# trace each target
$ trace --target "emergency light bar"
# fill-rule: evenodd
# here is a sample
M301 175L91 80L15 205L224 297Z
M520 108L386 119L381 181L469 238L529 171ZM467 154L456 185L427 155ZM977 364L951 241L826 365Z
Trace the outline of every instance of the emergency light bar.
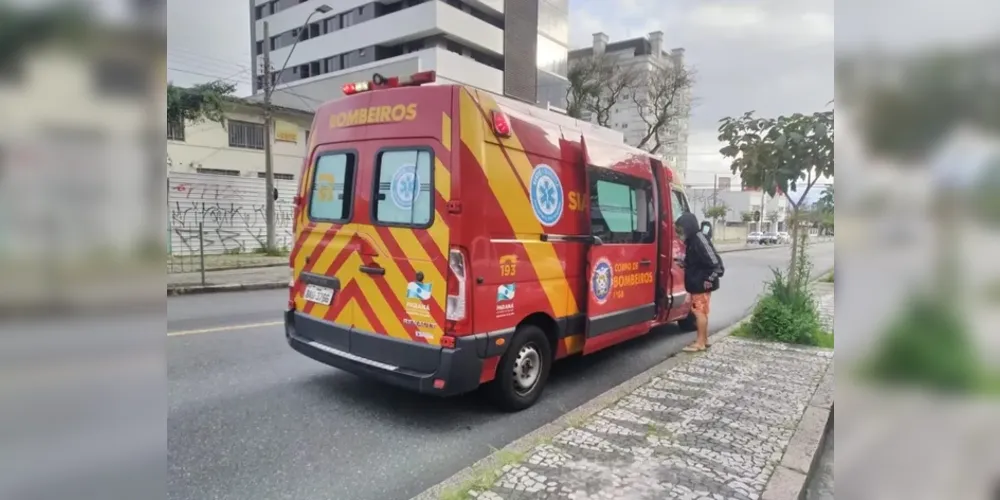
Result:
M399 77L391 77L387 78L377 73L373 75L373 79L369 81L350 83L343 85L342 90L345 95L350 95L380 89L413 86L418 86L425 84L436 82L436 71L428 71L413 74L404 80Z

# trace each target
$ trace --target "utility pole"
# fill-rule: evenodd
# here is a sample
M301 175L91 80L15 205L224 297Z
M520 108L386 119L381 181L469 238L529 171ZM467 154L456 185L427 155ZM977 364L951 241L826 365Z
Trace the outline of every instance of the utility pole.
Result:
M271 111L271 102L273 90L273 85L270 60L270 48L269 25L268 21L263 21L263 62L264 112L264 143L265 165L265 205L266 227L266 246L265 250L269 253L275 251L274 183L273 172L273 163L271 139L272 120Z

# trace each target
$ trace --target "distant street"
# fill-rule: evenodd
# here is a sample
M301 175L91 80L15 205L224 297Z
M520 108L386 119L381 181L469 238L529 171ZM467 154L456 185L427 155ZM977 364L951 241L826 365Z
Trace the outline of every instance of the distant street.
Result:
M478 394L450 399L429 398L385 386L333 369L297 354L286 345L280 320L288 298L285 290L182 296L168 298L168 359L169 405L168 428L169 498L173 500L318 499L389 500L409 498L516 439L676 353L694 337L672 327L596 355L557 363L543 398L532 408L517 414L499 414ZM712 303L712 331L717 330L744 316L771 275L770 266L787 267L788 247L722 254L728 272ZM834 244L825 242L810 249L817 276L833 267Z

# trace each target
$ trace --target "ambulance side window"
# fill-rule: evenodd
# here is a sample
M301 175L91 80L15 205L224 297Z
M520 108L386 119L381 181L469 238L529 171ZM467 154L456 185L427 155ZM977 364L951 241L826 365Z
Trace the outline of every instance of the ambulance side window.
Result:
M674 222L676 222L679 217L685 213L690 211L689 206L683 193L677 190L671 190L672 213ZM674 228L679 238L682 237L680 228L675 225Z
M353 180L356 161L356 155L352 152L337 152L335 153L324 153L317 157L310 197L309 214L310 219L341 222L349 219L353 202Z
M687 202L682 192L675 190L671 190L672 212L674 223L684 213L689 211Z
M421 227L430 225L433 213L432 171L433 155L431 150L420 148L383 150L377 155L375 176L377 183L376 193L373 199L373 219L384 224Z
M655 239L655 213L653 209L652 183L644 180L608 172L591 175L591 193L592 199L591 222L591 231L593 235L600 237L603 242L617 244L633 244L652 243Z

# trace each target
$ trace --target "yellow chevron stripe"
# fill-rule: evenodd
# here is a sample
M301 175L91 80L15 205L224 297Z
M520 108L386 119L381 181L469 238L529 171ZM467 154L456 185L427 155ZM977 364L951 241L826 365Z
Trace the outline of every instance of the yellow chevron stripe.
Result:
M379 319L389 335L404 340L411 340L399 318L388 302L389 298L384 296L371 277L363 276L356 280L368 305ZM355 322L358 316L362 314L360 310L355 315ZM384 267L385 263L380 262ZM386 267L388 275L388 267Z
M441 141L446 150L450 151L451 149L452 137L451 139L452 129L452 124L450 116L446 112L442 112L442 126Z
M435 187L438 193L441 195L445 202L450 201L451 179L450 173L444 166L439 158L435 158Z
M377 246L383 250L383 255L379 255L375 259L386 271L384 277L393 293L393 298L385 297L386 300L397 300L411 320L434 323L436 327L428 332L433 335L434 339L427 339L428 343L438 345L443 334L441 327L429 313L426 317L412 313L406 306L408 302L405 297L408 281L394 259L386 253L387 246L380 236L374 231L364 233L373 239ZM437 269L428 260L426 265L417 268L425 271L425 275L431 278L432 292L432 299L439 304L444 304L446 289L446 284ZM410 249L400 244L407 257L413 256ZM410 262L416 266L420 266L420 262ZM425 327L417 330L428 331ZM377 317L383 318L380 312ZM398 320L393 312L392 317Z
M532 212L529 198L500 148L495 145L485 143L483 130L490 125L480 112L468 91L462 91L460 103L462 140L477 159L477 163L483 168L492 192L514 230L515 238L520 239L541 285L545 292L555 316L562 317L577 313L578 307L564 272L563 265L552 244L538 240L538 236L545 231ZM508 150L514 164L531 166L523 152L517 152ZM530 169L527 176L530 180ZM492 109L485 105L486 110Z
M445 293L433 294L439 287L446 287L446 282L438 268L431 262L431 258L412 230L404 228L390 227L389 231L415 270L425 272L425 281L432 283L432 298L444 311L445 303Z
M330 241L320 255L313 267L313 272L322 275L327 274L337 256L343 251L346 244L354 234L355 228L349 225L341 229ZM346 289L349 283L355 279L356 270L361 266L362 262L357 253L353 253L345 261L337 273L341 283L341 290ZM315 304L310 313L317 317L322 318L326 316L330 306Z
M435 244L443 256L446 258L448 257L448 248L450 229L440 211L435 211L435 223L430 227L427 230Z

